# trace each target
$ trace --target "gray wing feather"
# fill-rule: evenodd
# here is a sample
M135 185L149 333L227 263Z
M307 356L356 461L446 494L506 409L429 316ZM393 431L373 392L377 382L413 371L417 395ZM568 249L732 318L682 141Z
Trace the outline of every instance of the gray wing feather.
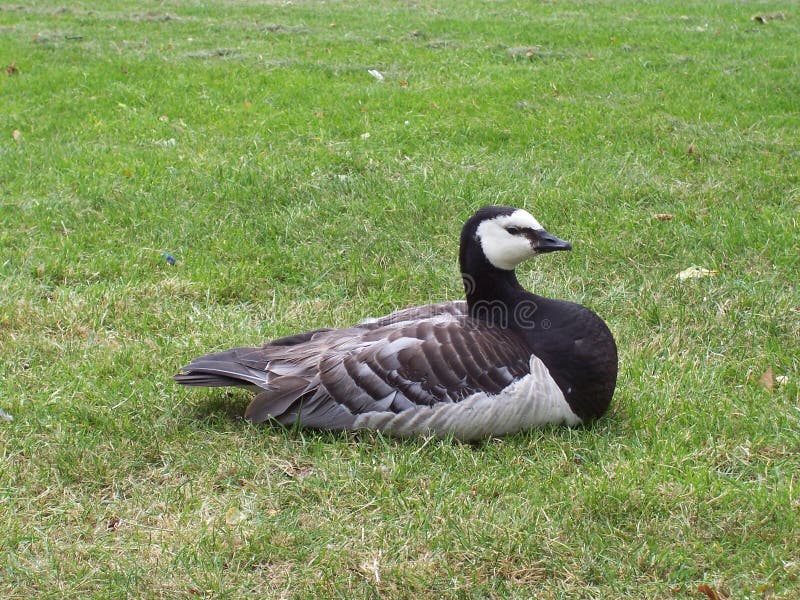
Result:
M181 370L186 372L174 376L175 380L184 385L209 387L232 386L247 387L253 385L260 387L267 383L270 373L257 365L253 365L247 357L259 348L238 348L232 350L204 356L194 360Z
M306 378L287 375L276 378L262 391L255 396L245 411L245 418L255 422L263 422L269 419L280 417L300 398L312 390L312 385Z
M496 393L529 372L530 349L511 331L487 326L464 315L466 303L454 302L397 311L380 320L341 330L320 330L277 340L260 348L240 348L202 357L189 364L174 379L186 385L224 385L257 386L261 389L246 411L246 417L255 422L273 419L285 424L301 422L304 426L329 429L350 429L358 415L366 413L385 413L390 416L416 407L458 402L477 392Z
M320 383L335 401L345 405L354 414L372 411L379 402L381 409L396 413L418 405L430 406L442 402L457 402L477 391L496 393L529 371L530 350L510 331L488 327L465 317L441 316L436 318L379 328L361 336L362 343L358 349L343 356L336 347L331 349L320 359ZM436 337L434 330L445 330L448 335Z
M373 329L402 322L416 321L442 315L461 316L466 316L468 311L466 301L462 300L456 301L449 301L426 305L411 307L395 311L382 317L366 319L357 326L361 328Z

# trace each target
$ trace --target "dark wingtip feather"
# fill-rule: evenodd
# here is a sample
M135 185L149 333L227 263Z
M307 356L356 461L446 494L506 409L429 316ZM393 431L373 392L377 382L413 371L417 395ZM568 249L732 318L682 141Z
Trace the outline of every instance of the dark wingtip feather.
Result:
M271 384L270 389L262 391L254 397L245 412L245 418L255 423L263 422L269 419L280 417L298 400L309 391L309 381L304 378L292 376L284 376L275 379Z
M186 373L179 373L172 376L173 380L182 385L200 387L242 387L248 385L247 383L237 379L203 372L190 372Z

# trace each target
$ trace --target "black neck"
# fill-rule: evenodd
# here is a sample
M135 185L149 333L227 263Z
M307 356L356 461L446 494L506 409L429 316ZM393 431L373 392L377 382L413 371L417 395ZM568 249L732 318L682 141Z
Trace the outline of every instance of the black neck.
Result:
M515 327L519 316L517 307L530 296L517 280L514 271L498 269L488 262L482 251L474 244L468 244L462 239L460 258L460 267L470 316L495 325Z

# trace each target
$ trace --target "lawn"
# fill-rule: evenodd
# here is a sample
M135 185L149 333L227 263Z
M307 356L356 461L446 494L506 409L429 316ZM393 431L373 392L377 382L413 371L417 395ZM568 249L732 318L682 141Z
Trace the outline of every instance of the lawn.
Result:
M56 1L0 3L0 598L354 598L391 597L690 598L800 598L800 309L798 231L800 196L800 9L795 2L619 1L266 2ZM527 208L553 233L574 243L573 252L540 257L518 273L528 289L589 305L609 323L620 349L620 380L611 412L591 428L554 428L473 444L431 439L395 440L371 433L341 434L253 426L240 419L250 394L177 387L169 377L196 355L318 327L343 326L406 306L462 296L456 248L461 224L477 207L495 203ZM707 276L682 280L675 275L692 265L710 270Z

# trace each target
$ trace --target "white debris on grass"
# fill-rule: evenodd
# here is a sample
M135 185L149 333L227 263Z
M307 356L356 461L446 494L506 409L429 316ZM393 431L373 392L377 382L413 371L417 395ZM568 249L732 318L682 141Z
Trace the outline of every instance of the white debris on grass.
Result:
M693 265L682 271L676 275L676 278L682 281L688 279L708 277L717 275L718 271L714 270L710 270L703 267L699 267Z

